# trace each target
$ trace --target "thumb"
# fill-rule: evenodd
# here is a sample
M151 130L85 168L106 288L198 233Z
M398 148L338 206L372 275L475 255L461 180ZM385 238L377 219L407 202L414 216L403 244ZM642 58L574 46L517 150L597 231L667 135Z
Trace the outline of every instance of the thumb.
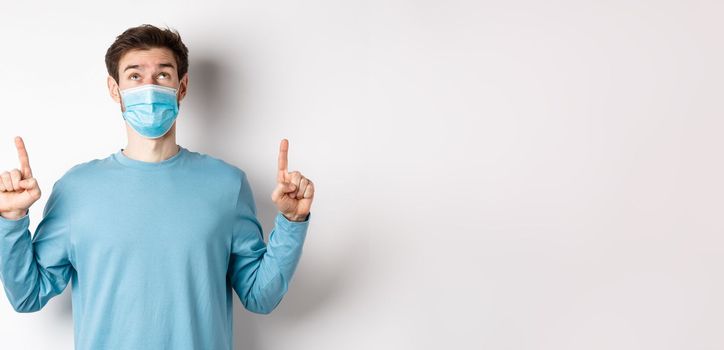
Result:
M286 193L291 192L296 190L296 185L295 185L291 183L286 183L284 187L286 187L285 188L284 192Z
M34 178L27 178L29 179L20 180L18 183L22 189L26 190L25 194L30 196L30 200L35 201L41 197L41 192L36 179Z
M27 179L23 179L18 182L19 186L23 189L29 190L37 187L37 180L34 178L29 178Z
M278 183L272 194L272 200L275 201L281 197L286 193L288 193L296 190L296 185L295 185L291 183L287 183L281 182L282 183Z

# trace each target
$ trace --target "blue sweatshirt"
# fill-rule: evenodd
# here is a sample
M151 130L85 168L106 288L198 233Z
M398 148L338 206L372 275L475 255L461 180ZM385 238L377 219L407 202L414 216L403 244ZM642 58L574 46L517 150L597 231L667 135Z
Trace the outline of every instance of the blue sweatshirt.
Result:
M0 217L0 277L7 297L17 312L38 312L72 280L72 308L74 323L75 350L139 350L148 349L201 350L232 350L232 288L248 311L263 314L269 313L278 305L285 294L301 255L311 213L301 222L288 221L279 211L275 217L275 225L265 245L251 189L244 171L220 159L179 146L178 154L159 162L147 162L128 158L119 150L103 159L96 159L73 166L55 182L34 235L29 232L29 214L16 220Z

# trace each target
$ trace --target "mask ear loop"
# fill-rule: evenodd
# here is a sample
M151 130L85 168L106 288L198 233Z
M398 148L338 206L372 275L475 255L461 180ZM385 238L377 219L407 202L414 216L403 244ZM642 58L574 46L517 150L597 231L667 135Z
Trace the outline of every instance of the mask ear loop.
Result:
M175 90L175 94L176 100L177 110L180 110L180 101L178 99L179 92L180 90L180 86L181 86L179 83L179 88L176 88Z
M116 90L120 100L121 108L122 113L124 112L125 106L121 91L119 86L117 84L116 86ZM124 118L125 120L125 117Z

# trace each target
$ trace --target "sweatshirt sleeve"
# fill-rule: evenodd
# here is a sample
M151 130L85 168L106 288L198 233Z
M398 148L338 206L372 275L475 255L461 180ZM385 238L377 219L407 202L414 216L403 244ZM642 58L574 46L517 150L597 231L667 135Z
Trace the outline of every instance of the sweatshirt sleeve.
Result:
M256 207L253 199L253 195L245 173L241 171L241 181L237 201L234 213L234 222L232 236L232 246L228 274L233 287L245 308L253 313L268 314L278 306L286 292L302 253L302 249L310 219L311 213L307 215L306 221L296 222L288 220L281 212L277 212L275 219L275 225L269 236L269 244L264 244L262 227L256 216Z
M72 265L69 258L69 245L70 223L69 212L59 180L53 186L52 191L44 209L43 216L32 238L28 228L30 208L25 216L16 220L8 219L0 216L0 278L7 297L16 312L35 312L43 308L51 298L61 293L67 285L72 275Z

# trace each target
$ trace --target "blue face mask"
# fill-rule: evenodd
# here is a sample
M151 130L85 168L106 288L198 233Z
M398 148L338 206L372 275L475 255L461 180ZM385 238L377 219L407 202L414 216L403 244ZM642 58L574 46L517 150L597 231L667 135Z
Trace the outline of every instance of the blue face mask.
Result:
M124 119L130 124L133 129L141 135L147 138L157 138L163 136L169 131L175 120L178 114L177 89L153 84L147 84L141 86L125 89L120 92L125 109L122 114Z

